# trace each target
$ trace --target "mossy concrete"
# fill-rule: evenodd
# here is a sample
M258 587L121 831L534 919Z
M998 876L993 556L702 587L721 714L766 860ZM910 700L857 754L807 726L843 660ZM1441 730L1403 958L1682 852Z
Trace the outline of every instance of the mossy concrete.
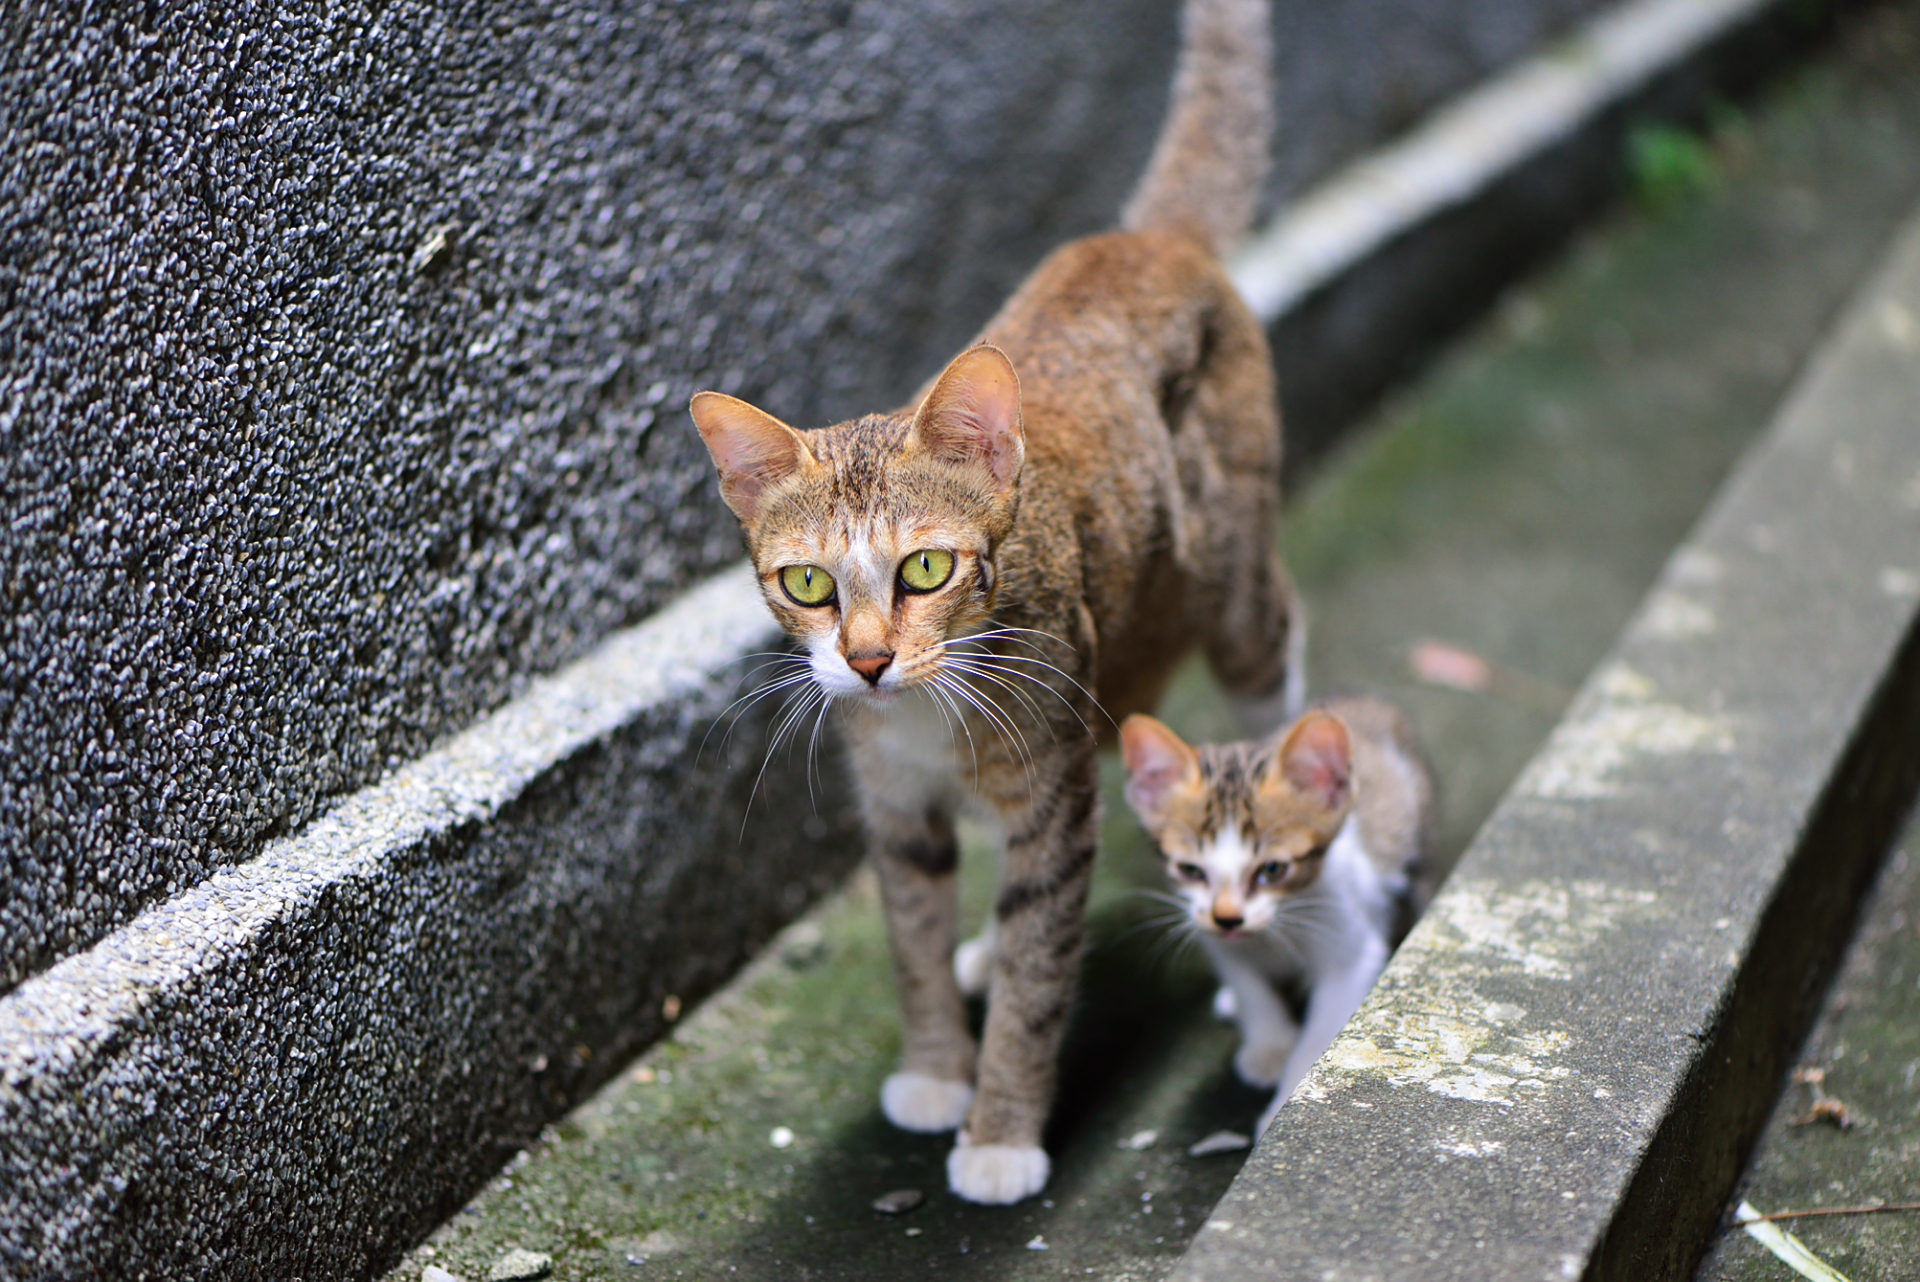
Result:
M1564 266L1513 295L1496 318L1332 457L1290 507L1284 544L1313 610L1312 671L1320 688L1384 689L1416 717L1443 784L1442 855L1456 856L1613 638L1742 447L1757 431L1920 187L1920 4L1861 18L1829 57L1713 136L1712 185L1658 211L1628 209L1590 236ZM880 1120L875 1099L896 1048L897 1024L877 910L861 881L771 951L755 969L559 1127L389 1276L411 1282L430 1261L474 1281L511 1244L555 1253L557 1278L893 1278L961 1272L986 1277L1162 1278L1235 1172L1238 1155L1187 1159L1184 1146L1220 1127L1248 1131L1264 1100L1231 1080L1232 1031L1207 1016L1205 968L1150 926L1160 872L1121 805L1111 770L1084 1006L1072 1033L1048 1199L1005 1210L956 1205L944 1192L944 1140L902 1135ZM1520 692L1473 694L1414 683L1406 648L1424 635L1460 643L1537 681ZM1230 712L1197 668L1170 695L1168 717L1196 736L1234 734ZM992 874L976 844L963 865L969 920L981 919ZM898 1220L871 1211L873 1197L901 1186L923 1190L928 1203ZM1116 1146L1144 1129L1159 1135L1140 1151ZM786 1150L768 1142L782 1125L796 1134Z

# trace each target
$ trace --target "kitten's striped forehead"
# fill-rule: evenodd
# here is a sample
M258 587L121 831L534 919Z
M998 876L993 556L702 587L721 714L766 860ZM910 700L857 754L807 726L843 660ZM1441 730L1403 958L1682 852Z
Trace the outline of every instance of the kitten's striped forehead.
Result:
M1272 745L1259 742L1238 742L1221 745L1201 745L1198 750L1206 809L1197 826L1198 833L1203 836L1251 827L1254 815L1254 796L1263 768L1272 756Z

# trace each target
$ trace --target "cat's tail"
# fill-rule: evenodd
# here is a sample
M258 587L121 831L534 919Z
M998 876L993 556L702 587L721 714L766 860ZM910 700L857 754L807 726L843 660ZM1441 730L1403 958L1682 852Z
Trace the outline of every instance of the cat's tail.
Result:
M1122 214L1121 226L1128 231L1175 231L1197 237L1222 256L1250 230L1268 169L1273 118L1272 57L1268 0L1186 0L1182 18L1182 40L1168 116L1148 166Z

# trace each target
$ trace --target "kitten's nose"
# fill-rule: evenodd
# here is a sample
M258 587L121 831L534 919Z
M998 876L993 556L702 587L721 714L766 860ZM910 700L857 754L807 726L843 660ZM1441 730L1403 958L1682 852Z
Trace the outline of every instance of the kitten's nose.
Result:
M877 685L881 676L890 664L894 656L889 652L877 652L858 656L850 655L847 658L848 665L859 674L871 685Z
M1216 908L1211 915L1215 923L1222 931L1231 931L1240 927L1244 921L1244 917L1236 913L1224 913Z

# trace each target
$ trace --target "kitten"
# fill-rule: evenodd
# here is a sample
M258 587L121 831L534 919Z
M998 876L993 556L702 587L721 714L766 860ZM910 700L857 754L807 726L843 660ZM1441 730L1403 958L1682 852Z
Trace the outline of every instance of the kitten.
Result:
M1231 1000L1221 1003L1238 1021L1243 1038L1234 1065L1243 1081L1278 1090L1258 1124L1262 1130L1359 1006L1426 897L1419 877L1431 816L1432 785L1408 725L1392 707L1373 699L1344 699L1308 713L1275 739L1192 748L1150 716L1132 716L1121 727L1129 802L1168 860L1168 872ZM1282 991L1293 985L1307 990L1304 1024L1297 1026Z
M1190 0L1168 125L1117 232L1079 241L1054 252L911 407L802 432L731 396L700 392L690 409L718 470L722 496L741 521L767 604L804 653L803 692L783 725L836 712L849 753L887 918L902 1009L903 1062L881 1091L885 1115L907 1130L960 1130L947 1167L954 1192L976 1202L1012 1203L1041 1190L1050 1169L1041 1141L1082 948L1084 912L1099 826L1095 741L1115 716L1152 707L1178 662L1199 647L1230 691L1270 700L1286 687L1289 585L1273 550L1281 452L1276 395L1265 335L1223 271L1218 256L1249 228L1265 167L1270 109L1267 8L1256 0ZM956 935L954 814L965 805L982 811L1004 834L987 1021L977 1047L952 965Z

